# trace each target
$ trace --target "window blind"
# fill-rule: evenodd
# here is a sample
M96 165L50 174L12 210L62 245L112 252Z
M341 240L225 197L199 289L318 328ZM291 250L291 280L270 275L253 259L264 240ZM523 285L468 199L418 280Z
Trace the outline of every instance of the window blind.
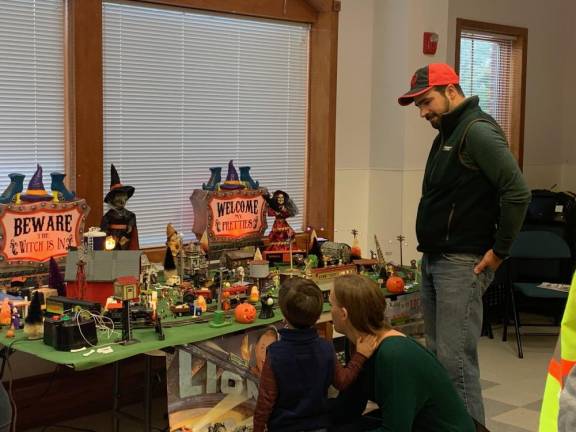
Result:
M495 118L506 134L509 142L511 141L512 121L512 106L515 95L515 86L513 81L516 75L513 65L518 64L515 57L521 54L514 46L515 37L506 35L494 34L472 30L463 30L461 34L460 65L460 83L465 95L478 95L480 99L480 104L483 109Z
M49 191L51 171L63 171L65 158L64 125L64 5L63 0L12 0L0 2L0 146L1 152L0 175L0 194L9 182L7 175L12 172L19 172L26 175L24 182L24 190L36 169L36 163L43 165L45 186Z
M222 180L226 178L228 160L233 159L236 167L251 166L251 176L272 192L277 189L285 190L299 207L301 213L288 222L297 229L301 227L304 210L305 176L307 145L309 26L277 21L243 18L184 9L153 7L133 2L104 2L103 7L104 126L104 194L109 190L110 164L114 162L123 183L135 186L136 190L127 207L136 213L141 246L164 245L166 224L170 221L187 239L192 236L193 211L189 199L191 192L209 180L211 167L222 167Z

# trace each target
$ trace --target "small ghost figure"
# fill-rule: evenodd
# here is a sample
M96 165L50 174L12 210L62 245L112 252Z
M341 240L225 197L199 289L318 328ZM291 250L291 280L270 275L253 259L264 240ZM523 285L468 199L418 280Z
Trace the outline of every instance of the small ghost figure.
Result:
M245 272L244 267L240 266L236 269L236 271L238 276L240 280L240 283L243 284L244 282Z
M268 319L274 317L274 313L273 309L274 301L273 297L269 295L263 295L260 300L261 306L261 310L258 318L261 319Z

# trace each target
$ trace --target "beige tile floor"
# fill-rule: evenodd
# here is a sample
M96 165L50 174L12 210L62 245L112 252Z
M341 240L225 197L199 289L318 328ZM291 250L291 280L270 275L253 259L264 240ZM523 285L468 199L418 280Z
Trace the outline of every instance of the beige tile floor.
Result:
M520 360L517 356L514 334L510 331L508 342L501 342L501 329L495 329L495 339L491 340L485 337L481 338L479 349L479 355L487 424L488 429L492 432L533 432L538 431L538 422L548 363L555 346L557 336L539 335L529 334L537 330L532 328L523 331L523 335L524 358Z
M510 332L509 342L500 342L501 329L495 328L495 339L481 338L479 349L482 382L485 404L487 426L491 432L534 432L538 430L538 421L547 365L556 342L556 336L525 335L523 339L524 345L524 359L519 359L516 354L516 346L513 332ZM69 426L87 431L108 432L112 430L111 412L104 412L99 414L63 422L61 426ZM166 430L167 424L165 417L165 399L154 400L153 421L154 431ZM120 424L120 432L132 432L141 431L143 427L124 420ZM47 429L37 428L24 432L64 432L74 430L63 427L53 426ZM142 416L142 406L134 405L125 409L135 415ZM525 332L532 332L531 328Z

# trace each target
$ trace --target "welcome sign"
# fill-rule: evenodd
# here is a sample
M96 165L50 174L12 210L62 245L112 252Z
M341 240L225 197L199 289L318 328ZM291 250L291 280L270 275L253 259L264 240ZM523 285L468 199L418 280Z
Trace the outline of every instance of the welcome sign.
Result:
M237 241L261 237L267 227L266 218L267 204L263 197L266 189L254 190L220 191L214 192L195 190L191 198L194 209L194 231L199 239L206 230L210 242Z
M0 205L0 260L8 263L23 262L46 262L52 257L56 258L66 255L70 247L77 247L82 240L81 235L86 216L90 210L84 199L71 202L55 203L36 203L16 205Z

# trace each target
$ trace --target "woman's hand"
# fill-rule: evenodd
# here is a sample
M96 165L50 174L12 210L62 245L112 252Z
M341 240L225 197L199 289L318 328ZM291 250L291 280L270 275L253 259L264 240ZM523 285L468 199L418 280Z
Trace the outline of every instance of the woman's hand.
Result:
M364 356L364 357L369 358L377 348L379 344L378 342L379 338L374 335L366 335L358 337L356 344L356 348L357 352Z

